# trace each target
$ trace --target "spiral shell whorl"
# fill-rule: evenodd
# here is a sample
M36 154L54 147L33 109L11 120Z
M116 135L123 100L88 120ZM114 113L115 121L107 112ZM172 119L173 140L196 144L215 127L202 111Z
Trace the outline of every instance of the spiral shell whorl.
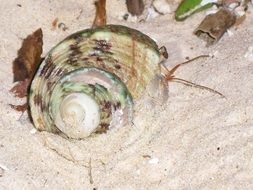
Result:
M158 66L160 59L160 55L157 46L153 40L138 31L123 26L109 25L108 26L95 29L89 29L74 34L65 39L50 51L38 70L32 84L30 92L29 101L32 117L35 127L40 130L44 130L56 133L62 133L71 138L83 138L90 135L93 132L102 132L116 125L123 125L132 120L132 107L133 103L132 99L139 98L148 83L159 71ZM90 111L96 115L89 120L85 117L89 116L86 104L93 105ZM72 124L70 119L63 118L67 116L68 108L70 113L76 114ZM69 97L76 97L71 101L71 108L66 107ZM85 126L94 119L93 125ZM85 103L78 103L78 99ZM76 129L74 126L76 121L77 122Z

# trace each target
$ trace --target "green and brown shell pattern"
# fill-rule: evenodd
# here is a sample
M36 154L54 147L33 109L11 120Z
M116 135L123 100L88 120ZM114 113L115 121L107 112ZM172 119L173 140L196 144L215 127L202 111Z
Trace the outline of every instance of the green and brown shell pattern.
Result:
M55 133L59 133L71 138L83 138L88 136L94 132L103 132L112 127L124 125L132 120L133 100L140 98L148 83L160 72L159 67L161 56L157 44L148 36L134 29L119 25L108 25L81 31L71 35L54 47L47 55L45 59L39 68L32 82L29 97L29 102L32 119L35 127L39 130L44 130ZM89 129L84 129L90 126L89 125L93 126Z

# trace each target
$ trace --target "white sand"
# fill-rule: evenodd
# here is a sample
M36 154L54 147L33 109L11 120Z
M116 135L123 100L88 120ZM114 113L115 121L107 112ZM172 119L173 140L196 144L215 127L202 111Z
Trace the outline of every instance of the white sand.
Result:
M162 107L157 106L149 112L144 108L137 113L135 119L135 126L129 126L100 135L80 141L68 141L58 136L44 132L35 132L26 115L22 115L10 108L9 103L17 104L22 102L14 97L8 91L12 86L12 63L24 37L41 27L44 33L44 54L59 41L73 32L90 27L94 14L94 8L90 0L64 0L60 1L42 0L33 1L1 0L0 5L0 137L0 167L4 169L4 173L0 177L0 189L96 189L178 189L253 189L253 62L243 57L249 46L253 46L253 14L249 13L245 22L236 29L232 29L233 36L225 35L217 45L206 48L204 42L191 34L203 18L203 14L196 15L184 22L175 22L171 15L160 16L145 23L128 23L118 19L119 15L124 15L125 7L118 8L118 5L123 5L125 1L108 0L108 23L117 24L123 24L141 31L157 39L159 45L165 45L169 53L167 64L170 68L177 63L184 61L187 56L192 57L202 54L215 53L215 57L198 61L183 67L177 72L177 76L215 89L223 93L228 99L223 99L216 95L208 92L174 83L170 83L169 102ZM51 31L51 23L56 17L70 29L63 31L59 29ZM89 162L91 158L93 184L90 183L89 170ZM76 18L83 7L83 11L79 19ZM21 3L22 7L18 7L17 3Z

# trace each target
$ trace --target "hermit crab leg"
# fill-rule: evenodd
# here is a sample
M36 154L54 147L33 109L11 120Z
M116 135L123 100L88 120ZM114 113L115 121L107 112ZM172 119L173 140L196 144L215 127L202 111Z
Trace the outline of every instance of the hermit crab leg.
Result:
M223 94L215 90L205 86L199 85L189 81L179 78L177 78L173 75L177 69L181 66L189 63L200 58L209 57L209 55L201 55L186 61L182 63L178 64L175 66L170 70L165 66L162 63L161 65L164 70L165 68L166 73L164 75L165 79L168 81L176 82L181 83L185 85L201 89L207 90L211 92L219 95L223 97L226 97Z
M221 93L211 88L204 86L196 84L186 80L174 77L173 77L171 81L181 83L185 85L197 88L206 90L210 92L215 93L223 97L224 98L226 97Z
M170 70L169 71L166 67L166 69L171 77L177 69L181 66L192 62L196 60L201 58L210 57L209 55L201 55L196 57L195 57L182 63L180 63L175 66Z

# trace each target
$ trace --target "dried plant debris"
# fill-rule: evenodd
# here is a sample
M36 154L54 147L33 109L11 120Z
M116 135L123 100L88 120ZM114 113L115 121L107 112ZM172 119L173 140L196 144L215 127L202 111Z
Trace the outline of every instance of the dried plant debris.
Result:
M234 14L234 13L227 9L220 9L217 13L208 15L205 18L197 28L194 32L194 34L198 36L200 38L206 41L208 43L205 45L209 46L215 43L219 40L229 27L230 27L235 23L236 17Z
M41 60L42 48L43 43L42 40L43 36L41 28L35 31L35 32L24 39L21 47L18 52L18 57L14 60L13 65L14 82L18 81L22 81L28 78L32 78Z
M96 13L95 18L93 23L92 28L96 28L98 26L102 26L106 25L106 0L97 0L99 1L95 1L96 11Z
M11 107L13 109L19 112L24 112L28 109L28 105L29 104L25 103L21 105L17 105L9 104Z
M205 18L197 28L194 32L196 35L207 42L207 46L214 44L221 38L228 28L235 24L237 26L241 24L245 20L246 16L246 12L248 8L249 0L183 0L179 6L176 11L175 17L178 22L184 20L191 15L195 13L206 9L212 7L211 10L206 11L207 16Z
M52 23L52 25L51 30L55 30L57 28L57 24L59 20L57 19L59 18L55 18Z
M27 96L28 89L30 85L32 79L42 59L41 59L43 40L42 41L43 36L42 31L41 29L37 29L33 34L29 35L24 39L21 47L18 51L18 56L13 62L13 66L14 82L19 82L9 91L13 93L16 97L23 98ZM24 111L27 107L26 103L23 105L16 105L18 106L11 105L12 107L18 111Z
M28 78L23 81L20 81L9 91L13 93L15 97L22 98L26 96L27 96L27 90L30 82Z
M136 16L138 16L142 14L144 10L144 5L143 0L126 0L127 9L130 14Z

